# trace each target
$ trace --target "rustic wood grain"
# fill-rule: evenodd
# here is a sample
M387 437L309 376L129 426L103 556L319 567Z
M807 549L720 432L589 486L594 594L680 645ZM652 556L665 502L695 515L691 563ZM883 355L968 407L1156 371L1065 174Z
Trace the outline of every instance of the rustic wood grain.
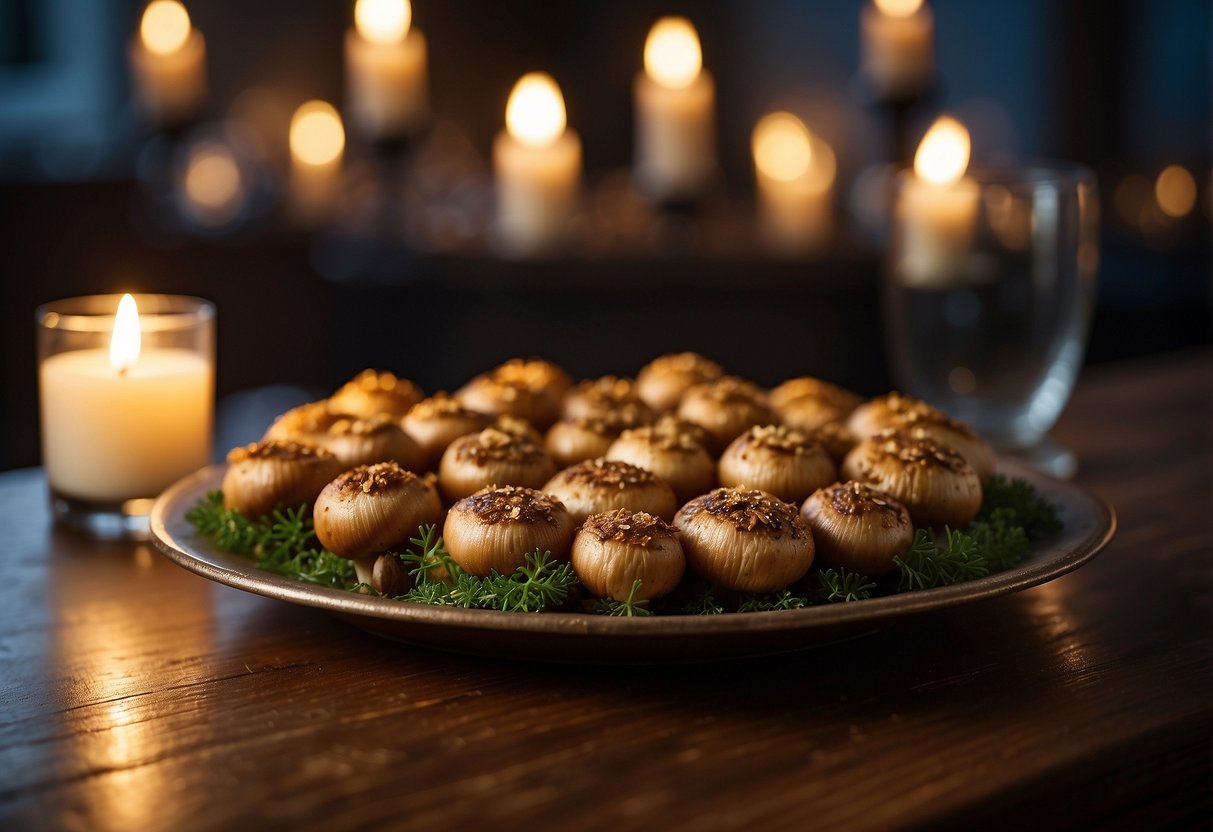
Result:
M402 826L422 830L494 825L589 829L745 827L878 829L930 825L956 828L1207 825L1210 817L1210 552L1213 547L1213 356L1202 353L1093 372L1085 378L1057 433L1083 460L1077 480L1111 500L1120 514L1121 532L1106 552L1080 571L1033 590L884 627L858 639L785 657L677 667L575 667L474 659L415 649L377 639L320 613L219 587L179 569L144 546L103 545L48 528L43 481L36 470L0 474L0 520L9 531L0 596L0 828L149 829L273 827L344 829Z

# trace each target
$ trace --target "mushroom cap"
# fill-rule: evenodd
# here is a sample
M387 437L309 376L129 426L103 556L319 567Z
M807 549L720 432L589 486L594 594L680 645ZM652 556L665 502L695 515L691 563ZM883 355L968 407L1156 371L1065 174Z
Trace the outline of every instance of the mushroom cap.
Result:
M444 496L453 501L470 495L490 485L513 485L538 488L555 474L556 466L543 447L527 436L508 433L489 426L478 433L466 435L453 441L443 454L439 467L439 482Z
M329 409L327 399L297 406L278 416L269 427L263 436L264 440L292 441L312 445L311 437L325 431L340 417Z
M861 440L890 427L895 427L894 422L899 415L915 409L934 409L922 400L894 391L869 400L857 406L846 420L848 428Z
M846 419L851 412L851 407L826 399L810 396L802 396L785 403L778 412L780 420L789 426L804 430L813 430L829 423L839 422Z
M400 419L412 407L424 398L424 394L420 387L409 379L398 377L391 372L366 369L338 389L328 400L328 407L332 412L367 419L382 415L394 420Z
M716 466L708 452L688 434L661 430L653 425L625 431L610 447L605 455L605 459L626 462L654 473L672 487L678 500L685 501L710 489L716 482Z
M444 545L454 561L471 574L486 578L494 571L504 575L510 574L526 563L526 555L537 550L550 552L556 559L567 560L575 526L566 508L558 499L532 488L506 486L499 488L486 488L456 502L448 513L443 532Z
M631 512L625 508L591 515L579 529L572 544L570 560L579 579L592 595L624 601L631 595L634 582L638 579L642 582L633 599L650 599L666 595L679 585L685 570L685 556L676 530L662 519L646 512Z
M838 475L835 464L825 449L805 432L779 425L755 426L734 439L718 462L719 482L724 486L746 486L766 491L787 502L799 504L817 489L834 481Z
M639 396L655 411L659 413L676 409L684 393L693 386L718 379L723 375L723 369L719 364L693 352L668 353L655 359L641 369L637 376L636 389Z
M238 510L247 517L254 518L269 514L279 505L289 508L312 504L325 485L342 470L342 465L332 453L319 448L285 440L264 440L231 450L227 457L228 466L221 485L225 508Z
M491 417L486 414L466 408L458 400L444 392L440 392L413 406L401 420L401 427L421 448L425 456L425 469L436 469L445 449L454 441L461 436L480 431L489 425Z
M877 576L896 570L894 558L905 554L913 542L914 528L908 511L901 503L886 494L860 482L849 481L830 485L815 492L801 506L801 514L811 527L816 547L816 563L823 567L841 567L864 575Z
M982 498L981 481L976 472L958 452L927 437L912 437L895 429L887 429L863 440L849 453L841 468L844 477L869 484L905 505L916 525L936 527L945 525L959 527L974 518L980 509Z
M995 453L989 443L965 423L947 416L940 411L929 408L910 410L894 420L892 427L899 428L912 437L925 437L952 448L962 455L974 469L982 480L994 474L997 462Z
M859 440L843 422L829 422L806 431L811 438L823 446L837 465L841 465L846 456Z
M468 408L495 415L506 414L521 417L544 430L558 418L563 397L571 383L566 373L554 364L538 359L512 359L488 372L475 377L456 393L456 397Z
M313 518L317 539L326 549L341 557L361 559L407 544L421 525L439 523L442 517L442 507L438 494L431 481L403 468L395 462L383 462L370 465L362 465L345 472L328 484L316 499Z
M598 458L574 465L559 472L542 487L544 491L558 498L568 509L576 524L581 524L591 515L617 509L646 512L668 521L679 507L673 488L654 473L626 462Z
M686 392L678 408L678 416L699 425L707 431L710 437L708 450L717 455L736 437L751 427L774 422L774 415L767 403L763 391L751 382L738 377L726 376L711 382L694 386Z
M674 524L680 531L688 566L694 572L715 584L735 591L764 593L782 590L802 578L814 560L814 540L807 524L794 506L762 491L720 488L686 503L675 517Z
M810 398L831 403L848 413L863 402L863 398L858 394L827 381L812 376L802 376L785 381L771 390L767 400L778 415L783 416L783 408L792 402L802 398Z
M332 452L346 468L392 460L408 470L423 470L425 466L425 453L417 443L397 423L385 414L368 419L348 416L337 417L324 432L310 435L309 441Z
M630 411L627 418L635 424L650 423L655 417L653 411L638 395L636 383L630 379L609 375L594 379L582 381L573 387L565 394L561 414L563 419L602 418L626 409Z
M601 415L563 419L554 424L549 430L545 440L545 446L558 465L567 466L584 460L602 457L623 431L650 423L652 414L643 403L625 403L615 410L602 412Z

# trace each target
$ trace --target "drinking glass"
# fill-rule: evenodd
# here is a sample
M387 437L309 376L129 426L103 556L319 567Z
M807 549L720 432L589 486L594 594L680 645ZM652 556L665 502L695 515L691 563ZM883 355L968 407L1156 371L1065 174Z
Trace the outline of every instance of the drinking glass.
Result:
M1091 171L1076 165L1051 164L1014 168L995 168L971 172L953 193L933 193L908 170L896 182L893 228L883 294L888 348L895 381L900 388L971 424L997 447L1059 477L1074 474L1075 456L1046 438L1068 400L1082 362L1093 303L1098 260L1098 209L1096 184Z

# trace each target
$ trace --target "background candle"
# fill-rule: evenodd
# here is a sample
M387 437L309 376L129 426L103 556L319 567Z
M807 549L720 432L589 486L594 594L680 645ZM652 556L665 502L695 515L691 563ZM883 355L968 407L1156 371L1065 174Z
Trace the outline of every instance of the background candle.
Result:
M812 134L798 118L786 112L775 112L763 117L754 128L751 141L757 189L760 234L767 245L780 252L799 253L819 248L829 237L832 227L832 196L836 165L833 151L825 141Z
M876 92L882 97L892 99L913 98L922 93L932 80L934 72L934 24L931 9L920 0L874 0L861 8L861 62L863 73Z
M398 139L416 133L428 117L427 72L427 45L424 36L411 26L412 10L409 0L358 0L355 9L355 26L348 31L345 38L347 113L353 130L373 140Z
M978 209L979 189L975 181L965 176L970 154L970 138L967 130L958 120L942 115L927 132L915 155L913 175L904 174L896 209L900 220L902 257L897 267L899 276L906 284L940 289L955 284L964 278Z
M163 313L137 315L136 301L127 294L117 315L95 314L102 304L114 309L114 296L97 296L49 304L41 314L39 370L43 460L52 491L64 499L116 504L155 496L174 481L210 462L214 377L213 306L197 299L141 296L140 300ZM77 314L82 309L94 310L92 314Z
M175 126L189 122L203 111L207 95L206 66L206 50L203 35L192 27L186 8L176 0L154 0L145 9L138 34L131 43L129 57L136 94L141 106L151 119L160 125Z
M634 82L636 161L635 175L638 187L647 197L660 202L677 202L697 199L709 187L717 169L714 127L714 83L710 73L702 67L702 54L697 31L686 18L668 17L658 21L650 31L644 48L644 68Z
M576 211L582 164L581 142L575 131L566 128L567 120L563 97L553 78L546 73L536 72L523 75L512 90L506 107L506 129L498 134L492 147L497 185L499 235L505 247L517 253L532 253L556 246L568 236L570 216Z
M306 224L320 223L331 215L340 196L342 164L345 144L345 132L340 116L331 104L317 99L302 104L292 116L289 138L292 165L291 174L291 210L297 220Z

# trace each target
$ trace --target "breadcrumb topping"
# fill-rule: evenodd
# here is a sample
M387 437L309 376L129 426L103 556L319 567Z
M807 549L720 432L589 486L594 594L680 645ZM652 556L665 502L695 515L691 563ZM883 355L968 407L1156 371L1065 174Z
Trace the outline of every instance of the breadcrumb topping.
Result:
M782 501L763 491L731 488L718 488L689 502L680 510L679 515L688 517L702 512L726 520L737 530L762 534L777 538L787 533L793 539L799 539L809 536L807 524L800 515L796 506Z
M485 524L508 523L534 524L542 521L557 525L557 514L565 511L563 504L553 497L539 490L516 486L507 486L498 488L485 488L457 502L452 510L470 512Z
M592 515L583 524L582 529L603 541L610 541L646 547L655 539L669 539L677 536L677 530L665 521L646 512L633 513L624 508Z

